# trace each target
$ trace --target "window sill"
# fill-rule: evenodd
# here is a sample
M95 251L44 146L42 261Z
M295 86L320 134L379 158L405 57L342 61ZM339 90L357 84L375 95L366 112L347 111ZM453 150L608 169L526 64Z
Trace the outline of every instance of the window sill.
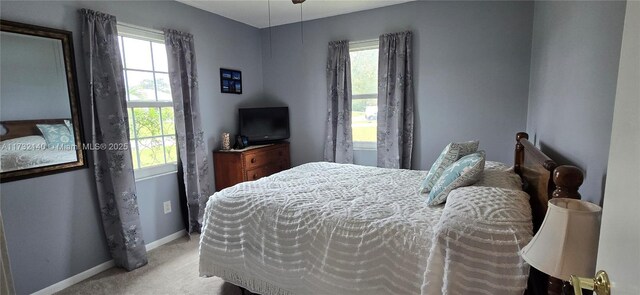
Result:
M354 149L352 150L357 151L377 151L377 148L365 148L359 147L361 148L354 147Z
M166 165L161 165L143 168L134 170L135 182L143 181L159 177L171 174L177 174L177 164L164 164Z
M367 151L373 151L377 150L377 143L375 142L353 142L353 149L354 151L358 150Z

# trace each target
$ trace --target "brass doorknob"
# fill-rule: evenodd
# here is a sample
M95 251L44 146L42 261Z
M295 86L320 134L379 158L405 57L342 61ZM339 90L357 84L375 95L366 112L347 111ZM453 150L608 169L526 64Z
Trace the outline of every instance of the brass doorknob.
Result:
M610 282L607 273L603 270L599 270L594 278L583 278L573 275L570 276L570 282L573 286L575 294L582 294L582 289L593 290L598 295L610 295Z

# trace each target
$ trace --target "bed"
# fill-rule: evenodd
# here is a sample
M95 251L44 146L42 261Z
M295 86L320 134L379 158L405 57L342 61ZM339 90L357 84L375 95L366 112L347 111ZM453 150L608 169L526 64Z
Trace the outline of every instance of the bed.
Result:
M48 147L45 139L37 128L36 124L62 124L71 119L48 119L44 120L1 121L0 123L7 133L0 135L0 172L8 172L66 163L75 162L78 160L78 151L74 148L52 148Z
M327 163L308 163L256 181L242 183L214 194L207 203L200 245L200 275L218 277L258 294L522 294L528 285L529 267L517 253L532 237L549 192L552 187L551 172L557 165L528 142L524 133L517 135L516 162L513 168L494 162L487 162L482 179L472 186L456 189L450 193L445 205L430 207L415 191L427 171L400 170ZM527 192L522 190L523 181Z

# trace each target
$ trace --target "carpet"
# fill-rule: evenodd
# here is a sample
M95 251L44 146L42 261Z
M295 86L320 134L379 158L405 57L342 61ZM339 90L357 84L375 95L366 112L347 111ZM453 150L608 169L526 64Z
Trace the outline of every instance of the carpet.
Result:
M217 277L203 278L198 276L198 249L199 235L193 235L190 241L186 236L154 249L148 253L148 265L130 272L117 268L113 268L99 274L61 291L55 294L183 294L206 294L229 295L242 295L241 289Z

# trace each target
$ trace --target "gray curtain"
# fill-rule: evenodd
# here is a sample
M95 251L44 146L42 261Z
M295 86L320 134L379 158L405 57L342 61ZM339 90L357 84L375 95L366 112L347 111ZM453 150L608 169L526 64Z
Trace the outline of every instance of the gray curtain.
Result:
M11 272L6 241L4 232L3 221L1 211L0 213L0 294L5 294L10 295L15 294Z
M414 99L412 57L412 32L402 32L400 33L388 34L380 36L379 41L378 107L377 158L379 167L410 169L413 144L414 116Z
M211 187L209 181L209 170L206 147L202 130L199 109L198 84L195 51L193 38L191 34L180 32L175 30L165 29L165 41L168 57L169 74L171 90L174 104L175 122L179 157L182 173L181 177L184 184L183 190L186 197L188 229L189 234L201 231L202 219L206 203L211 191Z
M82 36L87 78L89 82L89 90L92 125L92 143L96 147L103 143L112 146L127 146L122 149L99 148L93 149L93 162L97 191L108 247L116 265L128 270L132 270L147 264L146 250L141 228L132 161L129 147L129 130L122 62L121 62L117 36L116 20L114 16L86 9L80 10L82 21Z
M329 42L327 68L328 105L327 134L324 151L324 160L339 163L353 163L353 148L351 122L351 113L352 105L350 61L348 41Z

